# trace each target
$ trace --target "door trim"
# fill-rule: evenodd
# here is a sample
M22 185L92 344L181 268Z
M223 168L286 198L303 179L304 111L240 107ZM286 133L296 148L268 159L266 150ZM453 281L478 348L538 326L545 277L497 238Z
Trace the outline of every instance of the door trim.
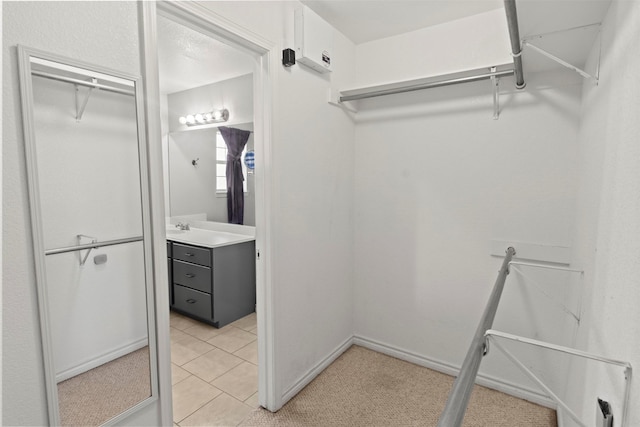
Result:
M256 158L256 284L259 376L258 380L259 404L273 412L283 406L277 379L275 341L275 294L272 281L271 249L272 233L271 199L272 191L272 78L276 73L277 45L215 13L197 2L180 2L141 2L143 49L142 57L145 86L145 108L148 136L147 141L155 141L149 148L149 164L154 245L154 261L157 287L168 286L165 272L166 258L164 204L160 120L160 103L157 48L157 12L201 33L220 39L256 57L256 71L254 75L254 131ZM166 426L172 424L172 415L168 295L159 291L156 300L159 378L161 419Z

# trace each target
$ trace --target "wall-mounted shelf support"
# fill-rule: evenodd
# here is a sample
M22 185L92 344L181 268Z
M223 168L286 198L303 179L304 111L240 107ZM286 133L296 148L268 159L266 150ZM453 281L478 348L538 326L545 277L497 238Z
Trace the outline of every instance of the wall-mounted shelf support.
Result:
M82 245L82 239L89 239L91 240L91 244L93 244L97 243L97 238L90 236L80 234L78 235L77 236L77 245ZM88 258L93 248L94 247L89 247L86 253L83 258L81 251L78 251L78 254L80 262L80 266L83 266Z
M576 72L585 78L589 79L593 79L596 84L598 83L598 76L593 76L585 71L563 60L541 48L537 46L526 40L523 40L522 43L523 47L528 47L558 63L563 66Z
M79 99L80 95L79 85L74 84L75 88L75 95L76 117L76 122L80 122L87 105L90 96L94 87L93 86L89 86L84 99L81 104ZM92 83L97 85L97 79L92 78Z
M491 79L493 91L493 119L496 120L499 118L499 79L495 75L491 75ZM496 73L496 67L491 67L491 73Z
M621 427L626 425L627 412L629 400L631 383L632 367L629 362L612 359L572 348L515 335L491 329L485 331L485 347L488 351L490 345L498 349L516 366L535 383L546 392L549 397L573 419L577 425L583 427L587 426L551 389L521 361L499 343L497 339L503 339L567 354L585 359L616 366L623 368L625 384L624 395L622 403L622 408Z
M547 298L556 306L568 315L571 316L579 325L581 320L581 311L580 306L574 311L548 293L540 286L538 282L526 274L519 268L520 266L544 269L574 273L579 273L582 278L584 275L584 271L576 269L569 268L553 265L537 263L532 263L515 261L511 261L509 265L514 271L518 273L530 283L543 295ZM579 305L582 304L580 300Z
M576 31L589 30L593 28L599 29L601 26L601 22L594 23L567 28L562 29L543 33L528 35L522 38L522 41L528 41L536 39L542 39L546 37L566 33Z
M73 84L75 89L76 122L80 122L87 105L89 99L94 89L131 96L135 96L134 86L132 82L128 82L122 79L116 79L112 81L103 77L98 77L105 82L100 83L98 78L90 76L82 76L82 78L78 78L35 69L31 70L31 75L53 80ZM58 68L49 61L43 60L38 60L34 62L49 68ZM88 89L82 102L80 100L80 85ZM114 83L123 87L114 86L108 83ZM132 89L125 88L130 85ZM63 68L64 71L69 71Z

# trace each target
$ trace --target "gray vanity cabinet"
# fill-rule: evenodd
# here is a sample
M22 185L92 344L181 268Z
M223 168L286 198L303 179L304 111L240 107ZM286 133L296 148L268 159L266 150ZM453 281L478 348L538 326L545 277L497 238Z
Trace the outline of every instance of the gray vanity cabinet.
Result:
M168 251L170 262L170 303L173 310L220 328L255 311L256 302L255 283L255 242L251 241L213 248L201 247L173 241L169 242L171 247Z

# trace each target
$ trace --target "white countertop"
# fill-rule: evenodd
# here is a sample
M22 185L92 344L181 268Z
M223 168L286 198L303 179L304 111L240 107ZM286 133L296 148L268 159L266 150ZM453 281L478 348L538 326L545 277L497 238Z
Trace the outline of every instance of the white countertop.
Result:
M174 242L183 243L212 248L231 245L255 240L254 236L225 232L208 230L196 228L191 228L191 230L180 230L169 226L166 230L166 239Z

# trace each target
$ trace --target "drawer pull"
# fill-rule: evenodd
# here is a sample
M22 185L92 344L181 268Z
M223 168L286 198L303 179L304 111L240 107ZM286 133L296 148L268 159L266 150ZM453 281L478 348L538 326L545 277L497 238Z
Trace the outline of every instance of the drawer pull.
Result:
M193 304L197 302L197 300L193 299L187 299L186 302L190 304Z
M189 278L193 278L197 276L196 275L192 273L186 273L185 276Z
M186 251L185 256L193 257L195 255L192 253L187 252Z

